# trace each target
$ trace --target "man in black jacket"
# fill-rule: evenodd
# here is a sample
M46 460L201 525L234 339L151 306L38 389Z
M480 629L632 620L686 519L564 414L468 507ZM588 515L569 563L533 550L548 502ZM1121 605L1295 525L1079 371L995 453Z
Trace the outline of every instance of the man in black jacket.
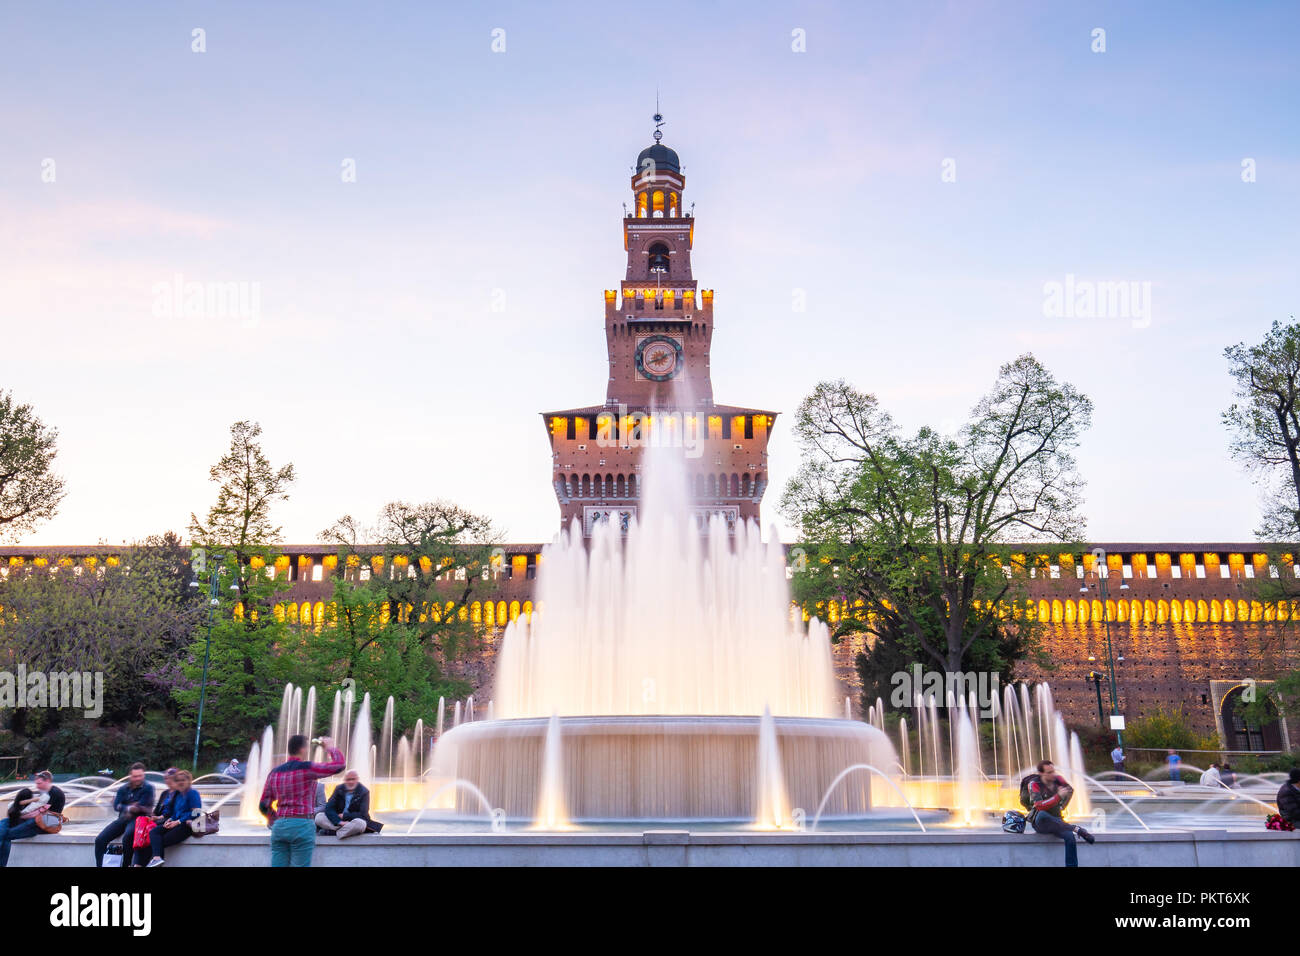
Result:
M148 814L153 807L155 798L153 786L146 779L146 769L144 763L136 762L131 766L127 780L118 790L114 797L113 808L117 815L96 837L94 843L95 867L101 867L108 845L115 839L122 837L125 855L130 856L136 818L141 814Z
M315 824L321 831L334 834L341 838L351 837L366 832L379 833L383 825L369 817L369 791L360 783L358 771L350 770L345 774L344 782L336 787L324 810L316 815Z
M1300 826L1300 768L1294 768L1290 771L1288 781L1282 785L1277 795L1277 807L1280 815L1294 826Z

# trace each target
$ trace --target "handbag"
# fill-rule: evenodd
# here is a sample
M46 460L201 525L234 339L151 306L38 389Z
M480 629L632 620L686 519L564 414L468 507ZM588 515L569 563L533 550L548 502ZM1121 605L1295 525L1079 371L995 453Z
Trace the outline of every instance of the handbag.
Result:
M194 811L194 816L191 822L192 837L198 838L209 834L218 833L220 826L220 810L204 811L200 809Z
M32 819L41 832L49 834L55 834L59 832L67 819L60 811L44 810Z
M137 849L142 849L150 846L150 832L158 826L151 817L145 816L139 816L134 829L132 846Z

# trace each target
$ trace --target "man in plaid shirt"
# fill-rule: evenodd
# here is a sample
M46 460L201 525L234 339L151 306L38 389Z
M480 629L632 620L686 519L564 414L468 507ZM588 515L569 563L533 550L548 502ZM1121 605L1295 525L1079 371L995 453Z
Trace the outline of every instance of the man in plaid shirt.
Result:
M268 775L259 803L259 809L266 816L271 827L271 863L272 867L295 866L310 866L315 844L314 802L317 779L330 776L343 770L345 765L343 755L328 736L320 740L328 756L328 763L315 763L306 759L309 741L305 735L293 735L288 742L289 760L274 768Z

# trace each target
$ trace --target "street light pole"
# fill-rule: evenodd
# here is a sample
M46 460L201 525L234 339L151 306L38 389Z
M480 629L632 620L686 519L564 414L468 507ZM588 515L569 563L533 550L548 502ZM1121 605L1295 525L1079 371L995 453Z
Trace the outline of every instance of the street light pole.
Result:
M1102 675L1095 671L1090 671L1088 675L1088 681L1094 684L1096 693L1098 717L1099 725L1104 728L1105 724L1101 695L1100 682L1102 679Z
M1115 674L1115 664L1109 616L1108 597L1108 568L1105 551L1099 548L1092 551L1099 581L1105 638L1109 685L1110 713L1113 718L1119 715ZM1123 746L1123 731L1116 727L1117 743L1121 750ZM1128 590L1128 585L1121 580L1121 590ZM1081 587L1081 592L1088 592L1088 588L1086 584ZM1100 689L1098 684L1099 710L1100 708Z
M217 554L210 557L215 564L210 573L208 615L206 629L205 649L201 680L201 690L192 763L192 771L196 774L199 756L206 699L206 689L209 666L213 622L215 611L219 604L219 588L221 564L225 554ZM198 587L197 575L191 586Z
M1118 716L1118 709L1115 676L1115 666L1108 610L1108 598L1107 581L1108 569L1103 568L1100 572L1100 588L1106 639L1107 662L1109 671L1109 693L1112 716ZM1118 747L1122 750L1123 746L1123 730L1116 729Z

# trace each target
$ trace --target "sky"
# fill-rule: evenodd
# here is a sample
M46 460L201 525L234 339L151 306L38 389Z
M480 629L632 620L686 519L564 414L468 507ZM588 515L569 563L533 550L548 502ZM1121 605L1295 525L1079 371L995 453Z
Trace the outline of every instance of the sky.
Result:
M32 544L121 543L185 526L215 500L207 470L225 450L232 421L257 420L271 461L296 465L297 481L273 514L285 542L308 543L343 513L370 521L387 501L447 498L495 519L508 541L548 541L559 527L541 410L600 403L606 390L602 292L622 279L621 210L636 154L650 142L656 91L696 214L694 276L716 294L712 371L717 401L777 410L765 519L790 541L776 501L798 464L791 413L819 380L843 378L876 395L904 427L956 428L1007 361L1028 350L1095 401L1094 422L1079 451L1090 537L1106 541L1247 541L1259 520L1258 490L1229 456L1219 415L1232 399L1223 349L1294 315L1300 295L1299 5L1292 3L666 2L655 3L12 3L0 7L0 384L57 428L67 495L57 515L22 540ZM1052 311L1050 289L1132 282L1128 307ZM175 284L243 290L244 309L186 308Z

